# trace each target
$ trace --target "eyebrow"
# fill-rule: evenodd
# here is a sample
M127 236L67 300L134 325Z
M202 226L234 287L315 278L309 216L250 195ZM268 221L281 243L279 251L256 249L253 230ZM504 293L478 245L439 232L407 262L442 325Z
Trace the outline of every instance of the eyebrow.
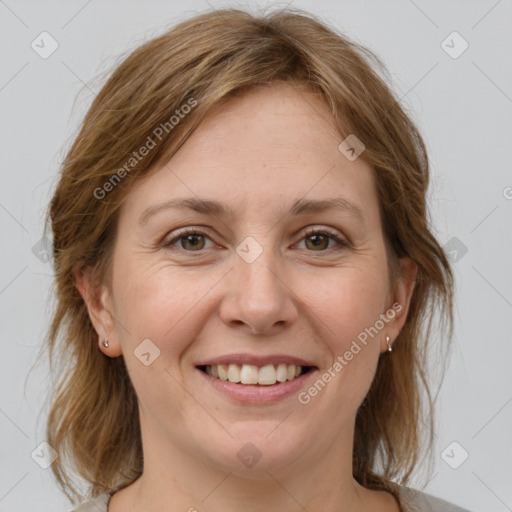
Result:
M149 207L144 211L139 220L140 225L145 224L150 218L164 210L173 209L180 209L191 210L203 214L221 217L235 218L236 215L233 209L219 202L212 200L201 199L196 197L190 197L188 198L175 198ZM331 199L315 200L296 199L289 211L288 214L297 216L303 214L323 212L329 210L335 209L345 211L353 215L363 222L366 222L366 217L359 206L345 198L340 197Z

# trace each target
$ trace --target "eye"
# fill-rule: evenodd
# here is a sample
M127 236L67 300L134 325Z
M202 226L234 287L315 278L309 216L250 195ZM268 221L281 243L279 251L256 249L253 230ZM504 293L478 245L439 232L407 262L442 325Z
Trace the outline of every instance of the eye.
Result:
M322 229L309 229L303 236L301 240L305 242L306 249L316 252L324 252L330 249L340 249L345 247L349 247L349 243L338 235L337 233L324 228ZM172 248L179 244L177 248L188 252L199 252L206 248L206 240L211 240L209 236L203 232L196 229L187 228L177 233L172 239L163 242L163 247L168 248Z
M334 248L337 244L337 249L349 246L348 242L340 237L337 233L326 229L310 229L305 233L303 238L306 248L314 251L315 252L322 252L326 250ZM334 246L329 246L330 242L334 242Z
M173 238L163 243L163 247L170 248L178 243L182 246L177 248L190 252L198 252L205 248L206 240L210 238L204 233L195 229L187 229L180 232Z

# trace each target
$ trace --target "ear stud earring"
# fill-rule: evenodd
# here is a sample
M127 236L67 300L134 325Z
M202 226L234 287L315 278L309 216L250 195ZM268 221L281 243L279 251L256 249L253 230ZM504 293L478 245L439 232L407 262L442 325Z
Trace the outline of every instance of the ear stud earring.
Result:
M102 345L106 348L110 347L109 346L108 339L106 338L102 341Z

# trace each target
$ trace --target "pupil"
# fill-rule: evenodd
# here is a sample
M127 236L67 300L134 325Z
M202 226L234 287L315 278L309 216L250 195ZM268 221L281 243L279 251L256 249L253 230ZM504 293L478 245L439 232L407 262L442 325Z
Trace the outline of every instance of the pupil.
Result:
M202 235L197 235L191 234L193 235L187 235L185 238L185 245L188 245L192 247L193 248L197 248L198 246L199 239L200 239Z
M312 243L314 247L321 247L325 248L325 241L329 239L323 235L319 234L314 234L316 235L311 235L310 234L309 239Z

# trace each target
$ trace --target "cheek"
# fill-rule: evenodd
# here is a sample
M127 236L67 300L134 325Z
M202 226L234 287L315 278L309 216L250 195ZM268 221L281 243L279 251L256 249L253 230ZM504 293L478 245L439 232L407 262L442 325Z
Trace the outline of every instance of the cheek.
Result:
M337 274L333 274L318 287L315 293L308 298L311 307L328 328L326 332L332 349L343 351L362 332L374 325L384 311L388 287L387 272L381 268L368 266L357 268L343 269Z
M344 417L348 410L355 413L371 385L380 354L380 339L385 333L385 325L380 319L380 315L385 312L385 302L388 288L387 269L382 265L368 266L364 268L354 269L329 282L327 293L328 299L323 311L325 322L332 327L325 339L332 356L333 365L330 369L333 384L330 388L332 402L344 403L347 408L336 413Z
M189 404L187 394L179 383L183 380L179 367L180 361L187 348L200 331L207 301L203 299L214 283L208 284L211 279L196 279L190 274L161 263L150 266L139 265L133 262L119 261L115 278L113 282L117 331L121 343L124 358L141 405L147 412L157 410L163 406L164 410L174 410L178 415L183 412L184 404ZM146 360L147 366L144 360L144 353L150 353Z
M117 281L114 281L114 289L117 319L124 329L119 329L122 343L133 349L144 339L149 338L158 346L161 352L173 359L173 355L179 356L190 341L201 328L201 318L205 313L205 307L208 303L208 295L219 279L216 273L202 274L194 273L168 265L165 261L149 265L139 264L133 261L119 261Z
M388 288L387 270L384 265L378 263L343 269L330 279L325 281L310 298L310 306L321 321L316 324L321 333L321 337L330 355L331 360L329 366L321 369L319 378L327 380L325 396L317 406L330 408L333 404L344 404L343 407L336 407L330 410L335 418L335 424L342 424L355 414L370 386L374 376L380 353L380 339L386 332L375 327L381 327L380 315L384 312L386 295ZM315 395L317 389L310 389L311 396ZM322 389L322 383L318 387Z

